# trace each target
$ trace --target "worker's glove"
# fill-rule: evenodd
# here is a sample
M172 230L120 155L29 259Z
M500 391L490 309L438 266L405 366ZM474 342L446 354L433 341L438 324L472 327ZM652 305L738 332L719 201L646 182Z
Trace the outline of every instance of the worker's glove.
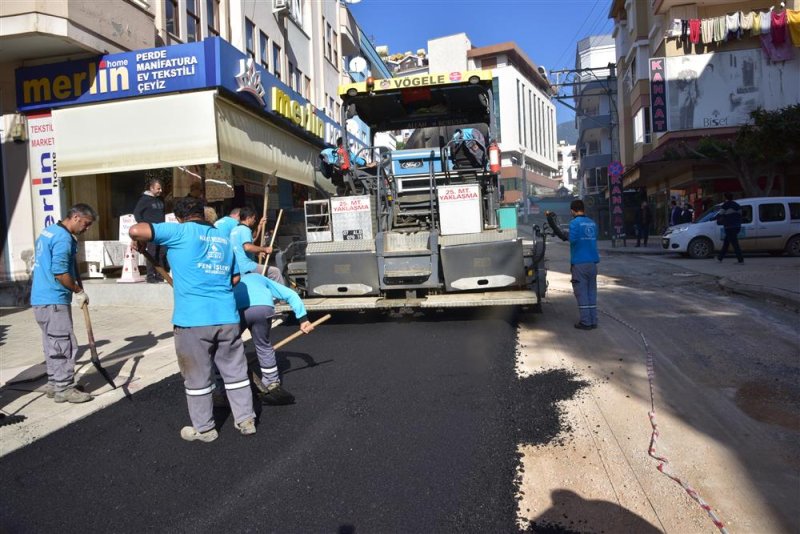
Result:
M89 298L85 291L81 289L81 291L75 294L75 300L78 307L82 307L89 304Z

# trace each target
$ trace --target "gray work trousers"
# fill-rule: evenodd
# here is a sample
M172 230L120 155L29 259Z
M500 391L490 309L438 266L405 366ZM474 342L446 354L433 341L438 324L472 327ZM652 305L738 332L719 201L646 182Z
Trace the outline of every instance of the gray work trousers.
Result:
M214 428L212 392L214 388L211 378L212 360L223 378L227 396L235 422L240 423L255 417L246 361L238 323L212 326L188 327L174 327L174 342L179 366L183 377L189 413L192 425L198 432L205 432Z
M270 335L272 320L275 312L272 306L261 305L250 307L240 311L242 322L242 329L247 327L251 334L256 350L262 377L262 383L266 386L279 381L278 367L276 362L275 351L270 342Z
M571 266L571 281L574 293L577 300L580 316L580 323L589 326L596 326L598 322L597 319L597 264L593 263L580 263Z
M280 270L276 267L272 266L268 266L266 275L268 279L285 286L286 284L285 279L282 274ZM257 267L259 268L254 269L246 274L253 273L261 273L262 266Z
M52 386L54 391L64 391L74 386L74 371L78 348L78 344L73 331L72 310L69 304L33 306L34 316L42 331L42 339L48 378L48 383Z

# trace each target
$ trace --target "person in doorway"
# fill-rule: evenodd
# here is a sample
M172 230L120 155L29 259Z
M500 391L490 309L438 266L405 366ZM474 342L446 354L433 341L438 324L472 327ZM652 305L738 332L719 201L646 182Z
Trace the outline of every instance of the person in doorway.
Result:
M730 246L732 246L739 264L743 264L743 257L738 240L738 235L741 230L742 220L742 209L740 205L734 201L732 193L724 193L725 202L721 206L719 214L717 216L717 224L723 227L724 236L722 249L717 257L718 262L722 262L725 257Z
M652 223L652 213L647 202L643 201L635 216L635 222L637 233L637 240L636 247L640 247L643 240L643 242L645 247L647 247L648 240Z
M146 189L140 197L133 212L134 217L137 223L161 223L165 222L165 205L162 199L163 187L161 180L154 178L149 178L146 183ZM151 242L147 243L146 250L156 261L155 265L147 261L147 274L146 281L149 283L162 283L165 281L161 276L156 269L156 265L168 270L168 266L166 262L166 249L163 247Z
M599 255L597 247L597 224L585 214L585 207L582 200L578 199L571 202L570 210L573 217L566 235L559 227L552 211L546 211L547 222L557 237L570 242L571 281L579 310L579 322L574 325L575 329L586 330L597 328L598 323L597 314L597 265L599 261Z
M680 219L680 223L689 223L693 222L694 218L694 211L689 203L685 203L684 207L681 212Z
M32 276L32 286L30 300L36 321L41 329L48 379L47 396L56 402L82 403L92 400L91 395L75 388L74 370L78 347L73 328L71 305L74 296L79 307L88 305L89 300L83 288L76 266L77 243L76 236L83 234L97 219L97 214L93 208L86 204L79 203L72 206L63 220L44 229L36 241L36 250Z
M246 206L242 208L234 208L227 217L219 220L216 227L226 229L231 227L233 220L237 224L230 229L231 241L241 273L261 272L261 267L255 260L257 254L270 254L274 251L271 246L263 247L255 245L252 230L256 226L257 214L253 208ZM277 267L269 266L267 270L267 277L280 284L286 285L283 275ZM267 222L262 219L261 227Z
M677 225L681 223L681 217L682 209L680 208L675 200L671 200L671 207L669 219L669 225L673 226Z
M261 383L256 385L261 393L262 403L276 405L291 404L294 400L293 396L282 387L274 350L270 341L272 319L275 314L274 300L285 300L291 307L304 333L309 333L315 328L308 320L305 308L298 294L291 289L255 273L242 275L240 282L234 288L234 293L241 320L241 330L249 329L255 346L261 372Z
M180 434L184 440L210 442L218 437L213 416L212 393L215 387L211 379L212 363L216 365L223 379L227 397L234 417L234 425L243 436L256 433L255 416L246 359L240 334L239 317L232 288L239 278L239 271L227 233L204 221L204 201L193 197L182 197L175 202L175 215L180 224L161 223L157 224L139 223L130 228L129 235L142 246L151 241L168 247L168 259L173 268L174 309L172 318L174 326L174 343L179 365L183 378L191 426L182 427Z

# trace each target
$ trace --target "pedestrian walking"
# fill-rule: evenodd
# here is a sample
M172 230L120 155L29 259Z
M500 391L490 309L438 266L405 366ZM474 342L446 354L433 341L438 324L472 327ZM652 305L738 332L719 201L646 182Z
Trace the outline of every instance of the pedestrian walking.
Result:
M242 275L240 282L234 288L234 293L241 320L241 327L249 329L255 346L261 372L261 379L262 403L276 405L289 404L294 401L294 397L282 387L274 350L270 341L272 319L275 314L274 300L285 300L292 309L303 333L310 333L314 328L308 319L305 308L298 294L287 287L256 273Z
M588 330L596 328L598 324L597 313L597 265L599 261L599 255L597 247L597 225L592 219L585 215L585 207L582 200L576 199L571 202L570 208L573 217L566 235L558 226L552 211L546 212L547 221L554 233L564 241L569 240L570 246L571 281L579 310L579 322L574 325L575 329Z
M77 243L76 236L83 234L97 219L97 213L90 205L79 203L71 207L64 219L45 228L37 239L30 300L33 308L35 319L42 331L43 346L48 377L47 396L53 398L56 403L82 403L92 400L91 395L75 388L74 370L78 347L73 328L71 304L74 295L78 306L88 305L89 299L84 290L76 265Z
M134 217L137 223L165 223L165 205L162 198L163 190L163 184L159 178L149 178L146 183L146 188L138 200L133 212ZM156 263L147 262L147 271L146 282L151 283L161 283L166 282L156 269L156 265L169 270L166 260L166 248L149 241L146 246L147 251Z
M693 222L694 218L694 211L690 204L686 203L683 208L680 215L680 223L689 223Z
M180 224L162 223L158 224L138 223L129 230L130 237L141 245L151 241L168 248L168 259L172 267L174 299L173 321L175 350L184 382L187 404L192 425L183 427L180 433L183 440L209 442L219 437L214 424L212 394L214 387L211 378L213 361L222 377L236 427L243 436L256 433L255 416L246 359L240 334L239 317L233 292L233 284L239 280L239 272L227 232L216 228L204 220L204 200L193 197L182 197L175 202L175 215Z
M635 222L637 233L637 240L636 247L640 247L642 240L646 248L653 219L651 210L646 201L643 201L635 216Z
M719 214L717 216L717 224L723 227L724 236L722 249L717 257L718 262L722 262L730 246L732 246L739 264L743 264L743 257L738 240L738 235L741 230L742 220L742 209L740 205L734 201L732 193L724 193L725 202L721 206Z

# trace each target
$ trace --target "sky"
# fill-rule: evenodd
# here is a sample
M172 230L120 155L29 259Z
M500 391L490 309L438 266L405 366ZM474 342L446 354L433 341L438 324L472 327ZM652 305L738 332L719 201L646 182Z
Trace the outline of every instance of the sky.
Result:
M349 6L363 32L371 38L376 46L387 45L391 54L427 48L427 40L464 32L475 47L481 47L511 41L516 43L536 65L543 66L549 71L574 67L576 42L591 35L611 34L614 20L607 18L612 0L361 0ZM570 121L575 114L565 106L557 105L558 122Z

